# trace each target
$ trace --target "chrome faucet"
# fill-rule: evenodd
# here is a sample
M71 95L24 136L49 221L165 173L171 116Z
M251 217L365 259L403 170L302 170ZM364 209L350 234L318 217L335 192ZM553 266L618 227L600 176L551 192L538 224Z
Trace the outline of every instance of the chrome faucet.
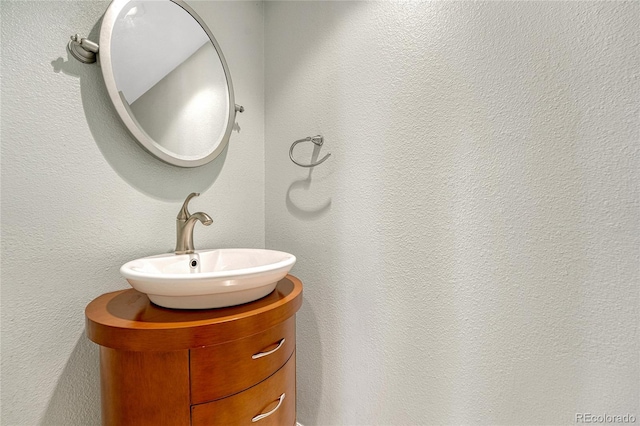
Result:
M212 221L211 217L205 213L201 212L190 214L188 210L188 203L192 198L201 195L198 193L190 193L187 197L183 204L181 209L176 218L176 229L177 233L175 253L178 254L186 254L194 252L193 235L193 231L196 221L199 220L203 225L207 226L211 225Z

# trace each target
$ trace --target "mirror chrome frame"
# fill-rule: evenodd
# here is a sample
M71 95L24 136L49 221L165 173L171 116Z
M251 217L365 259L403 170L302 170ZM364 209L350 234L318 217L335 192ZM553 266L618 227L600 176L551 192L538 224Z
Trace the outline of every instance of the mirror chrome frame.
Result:
M100 31L100 63L106 87L112 102L119 116L131 134L145 150L162 161L175 166L184 167L197 167L208 163L215 159L225 148L228 144L235 119L236 111L233 87L229 70L221 49L209 28L195 11L182 0L169 0L183 9L193 17L207 34L217 53L221 62L225 75L229 100L227 123L223 136L215 150L203 157L197 158L189 158L170 152L152 139L138 123L133 115L127 102L123 99L117 88L111 60L111 38L114 25L121 11L130 0L113 0L104 15Z

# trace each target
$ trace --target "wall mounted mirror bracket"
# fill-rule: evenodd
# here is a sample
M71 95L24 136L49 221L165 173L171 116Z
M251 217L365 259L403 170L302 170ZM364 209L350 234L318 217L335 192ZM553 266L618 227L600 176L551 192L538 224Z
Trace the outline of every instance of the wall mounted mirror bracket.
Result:
M79 34L71 35L71 38L67 46L69 51L74 58L83 63L88 64L96 62L96 55L99 51L99 45L96 43L91 41L86 38L81 38Z

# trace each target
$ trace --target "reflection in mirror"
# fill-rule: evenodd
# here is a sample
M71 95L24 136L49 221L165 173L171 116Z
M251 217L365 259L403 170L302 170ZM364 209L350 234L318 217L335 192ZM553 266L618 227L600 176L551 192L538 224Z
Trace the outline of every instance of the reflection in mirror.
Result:
M143 146L158 158L175 165L193 167L208 163L220 153L228 141L235 113L232 86L224 58L213 36L200 19L188 6L179 0L114 0L105 14L101 31L100 54L105 82L111 98L124 123Z

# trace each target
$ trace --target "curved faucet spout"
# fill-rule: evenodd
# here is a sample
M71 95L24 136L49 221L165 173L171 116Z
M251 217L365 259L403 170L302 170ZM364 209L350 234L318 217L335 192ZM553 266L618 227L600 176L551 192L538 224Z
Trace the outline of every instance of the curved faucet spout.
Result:
M198 212L191 214L191 216L187 220L187 224L189 224L189 222L194 222L195 225L195 220L199 220L203 225L207 226L211 225L213 221L211 217L207 214L203 212Z

